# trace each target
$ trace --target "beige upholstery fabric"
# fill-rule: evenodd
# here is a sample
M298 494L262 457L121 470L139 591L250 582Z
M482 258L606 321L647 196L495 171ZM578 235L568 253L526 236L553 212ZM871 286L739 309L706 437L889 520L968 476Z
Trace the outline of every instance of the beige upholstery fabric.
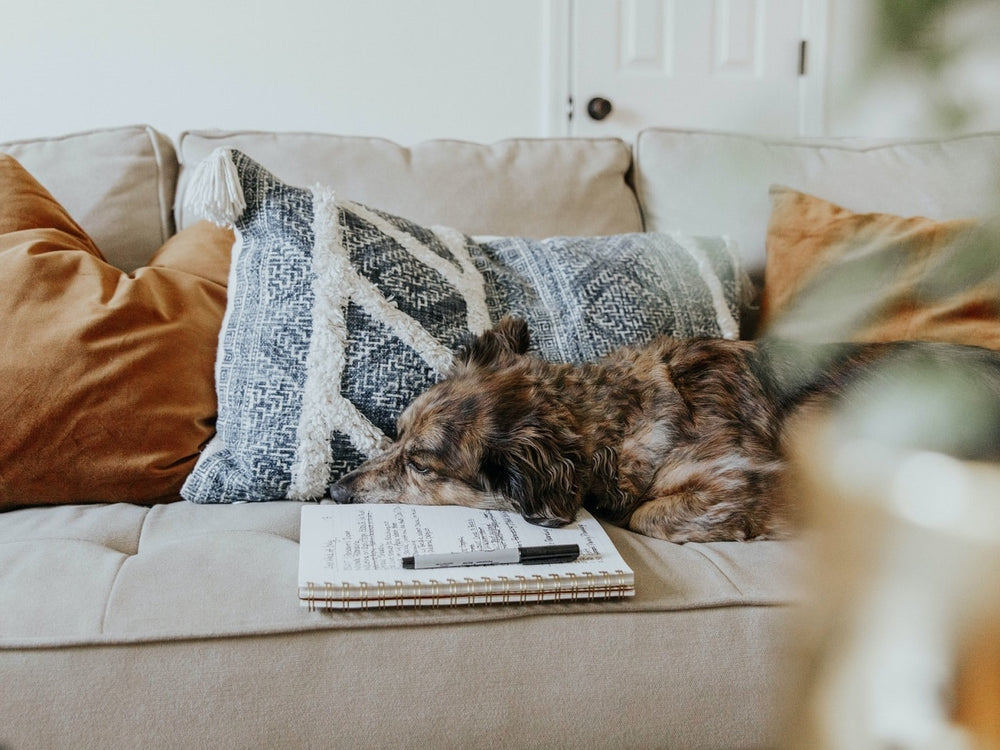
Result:
M632 162L629 147L618 139L516 139L485 145L456 141L429 141L407 148L383 139L314 134L192 131L180 136L181 194L192 168L217 146L236 146L290 185L309 186L318 182L332 188L338 196L370 205L425 225L446 225L471 235L513 235L539 238L560 235L603 235L641 231L642 223L635 195L625 180ZM186 214L181 201L177 201L177 225L182 228L198 218Z
M128 504L17 509L0 515L0 747L457 747L765 747L778 745L788 678L799 673L789 621L797 591L801 546L791 541L674 546L611 527L611 536L636 574L637 597L624 602L312 614L299 606L295 592L299 506L289 503L200 507L182 503L144 508ZM604 234L638 229L637 203L628 188L629 150L619 141L510 141L488 146L439 141L406 149L384 141L312 135L188 133L179 144L187 168L222 142L239 147L291 182L325 181L344 195L425 223L451 224L473 234ZM901 146L809 145L714 134L648 131L639 137L637 177L649 229L715 235L727 231L762 270L770 183L779 182L869 210L942 219L981 214L990 207L985 174L997 164L1000 135ZM83 136L80 153L61 156L66 171L46 185L69 209L89 190L102 191L114 219L105 225L131 247L130 231L154 232L150 253L163 242L162 203L146 200L154 180L136 181L120 196L97 176L119 167L115 148L78 179L74 171L91 162L93 141ZM135 202L158 209L130 215L119 210ZM143 131L126 143L156 145L159 140Z
M964 136L948 140L910 141L886 141L853 139L807 140L772 140L751 136L653 129L639 133L636 144L636 187L648 231L683 231L694 234L726 234L738 243L746 270L758 278L765 267L765 240L770 209L769 186L777 183L851 207L855 211L926 217L933 220L982 217L997 211L997 166L1000 162L1000 133Z
M548 615L464 624L289 633L246 638L204 639L113 648L96 646L0 652L0 675L17 688L4 697L0 745L18 750L47 750L60 747L132 748L425 748L466 750L508 748L682 748L686 750L777 747L786 685L781 680L789 641L785 609L756 607L661 614Z
M127 271L143 266L174 232L172 209L178 171L175 148L167 137L146 125L97 130L53 138L0 143L0 151L13 155L54 197L93 240L109 263Z
M376 735L383 746L453 747L683 746L690 747L762 746L775 740L789 654L783 647L789 603L794 597L799 548L793 543L668 544L609 527L613 540L636 573L637 597L627 601L356 612L311 613L296 600L299 504L285 503L203 506L181 503L145 508L129 505L35 508L8 512L0 525L0 675L17 689L4 694L0 747L62 747L83 736L92 747L265 746L363 747Z
M614 542L636 572L637 596L623 602L559 603L554 605L400 610L330 617L312 614L299 605L296 592L300 504L288 502L227 505L165 504L147 508L126 504L21 509L5 513L0 528L0 646L46 646L154 641L364 626L443 624L559 613L694 610L710 607L783 605L790 601L796 556L794 545L775 542L674 545L608 526Z

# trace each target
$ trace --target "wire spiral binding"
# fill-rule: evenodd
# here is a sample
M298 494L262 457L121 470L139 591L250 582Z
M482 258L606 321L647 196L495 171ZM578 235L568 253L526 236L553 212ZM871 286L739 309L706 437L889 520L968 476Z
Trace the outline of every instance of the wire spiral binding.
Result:
M350 583L306 583L302 598L311 612L321 608L363 609L427 605L434 607L487 604L518 604L547 601L591 601L604 598L620 598L631 594L634 589L627 573L620 569L615 571L550 573L547 577L540 574L471 578L439 580L435 579L404 581L400 580Z

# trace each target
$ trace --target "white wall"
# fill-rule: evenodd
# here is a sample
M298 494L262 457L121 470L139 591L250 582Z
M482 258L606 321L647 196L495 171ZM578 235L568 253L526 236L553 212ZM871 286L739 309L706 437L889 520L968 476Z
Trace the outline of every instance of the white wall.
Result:
M565 18L571 0L40 0L36 3L0 0L4 44L0 45L0 142L101 127L146 122L173 136L192 128L303 130L384 136L407 144L437 136L488 142L510 136L540 136L563 133L554 113L562 112L560 77L568 71L566 50L554 31ZM921 136L948 131L928 113L929 85L906 70L872 73L863 67L871 0L827 0L829 17L825 133L835 135ZM970 0L971 20L956 23L955 36L973 38L973 54L949 71L945 86L958 89L980 109L963 129L1000 129L1000 1ZM587 42L580 39L578 54L586 54Z
M405 143L432 137L451 137L490 142L510 135L543 135L548 111L543 100L547 4L536 0L99 0L41 0L36 3L0 0L4 42L0 47L0 141L61 133L104 126L146 122L173 136L188 128L244 128L310 130L385 136Z

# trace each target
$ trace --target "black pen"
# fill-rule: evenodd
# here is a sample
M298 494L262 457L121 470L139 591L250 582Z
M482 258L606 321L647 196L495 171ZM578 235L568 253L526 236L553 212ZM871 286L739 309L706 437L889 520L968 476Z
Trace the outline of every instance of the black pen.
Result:
M407 569L421 569L509 564L544 564L572 562L580 556L579 544L568 545L549 545L493 550L484 550L464 552L429 554L418 554L402 558L402 568Z

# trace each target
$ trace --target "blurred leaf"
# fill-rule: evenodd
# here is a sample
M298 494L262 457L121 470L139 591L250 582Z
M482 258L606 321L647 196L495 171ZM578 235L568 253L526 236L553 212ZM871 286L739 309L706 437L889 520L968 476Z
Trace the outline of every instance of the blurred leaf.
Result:
M921 294L926 301L932 301L953 296L964 290L971 289L985 280L1000 277L1000 221L994 219L962 235L947 252L942 254L934 265L926 269L924 277L920 280Z
M939 69L949 55L945 45L938 32L944 14L954 5L964 0L877 0L875 12L876 24L876 44L883 54L909 57L929 69Z

